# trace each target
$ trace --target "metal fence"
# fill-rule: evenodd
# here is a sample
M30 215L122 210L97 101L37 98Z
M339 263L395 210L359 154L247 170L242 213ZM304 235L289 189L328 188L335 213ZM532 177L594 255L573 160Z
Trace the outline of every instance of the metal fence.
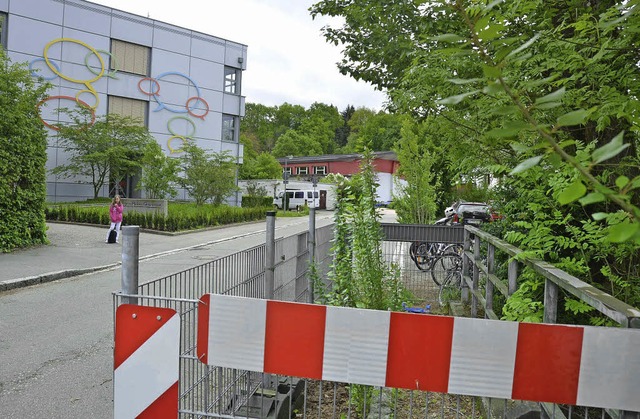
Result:
M434 418L512 418L529 414L541 417L564 418L612 418L623 417L620 412L570 406L534 403L375 387L301 379L209 366L199 361L196 351L197 308L200 297L206 292L264 299L271 293L276 300L306 302L310 299L308 271L309 261L314 260L319 276L325 278L330 270L333 226L328 226L273 241L273 255L269 253L268 245L260 245L139 286L137 295L114 294L114 309L133 298L139 305L171 308L177 311L181 320L179 398L180 418L228 418L233 417L262 418L270 417L339 418ZM425 270L419 268L409 255L411 243L433 241L445 243L464 243L465 229L461 227L385 225L383 248L385 259L399 267L403 282L422 304L435 303L438 288ZM480 301L479 278L483 268L475 267L472 278L467 278L476 301ZM273 271L273 290L267 289L269 270ZM311 259L310 249L315 249L315 256ZM491 276L491 269L483 271Z

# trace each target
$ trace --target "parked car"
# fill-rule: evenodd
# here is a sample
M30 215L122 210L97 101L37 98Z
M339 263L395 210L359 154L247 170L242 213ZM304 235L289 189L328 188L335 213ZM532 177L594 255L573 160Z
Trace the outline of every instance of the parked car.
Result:
M452 206L445 209L445 217L450 220L451 223L472 224L479 224L483 222L488 222L493 221L490 208L487 203L479 202L468 202L460 201L453 204Z

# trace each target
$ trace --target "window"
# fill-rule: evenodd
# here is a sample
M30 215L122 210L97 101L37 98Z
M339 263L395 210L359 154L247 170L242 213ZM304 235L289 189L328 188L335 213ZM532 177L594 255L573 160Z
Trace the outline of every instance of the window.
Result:
M300 191L301 192L295 192L295 194L294 198L296 198L303 199L304 197L304 192Z
M5 13L1 13L0 11L0 44L6 51L7 47L7 14Z
M287 168L283 168L283 173L287 173L289 175L293 174L292 173L292 168L290 167L285 167Z
M108 112L110 113L117 114L121 116L130 117L141 121L143 126L147 126L148 118L148 102L140 100L114 96L108 96Z
M307 175L308 173L308 167L304 166L306 167L298 167L297 170L297 174L300 175Z
M326 166L314 166L313 171L314 169L314 174L321 175L326 175Z
M145 76L149 76L150 60L150 48L140 45L135 44L113 39L111 42L111 50L112 58L110 61L110 69L113 70L126 72Z
M236 117L229 115L223 114L222 137L222 141L232 142L236 142Z
M224 72L225 70L224 88L224 92L234 94L240 94L239 84L240 72L238 69L230 67L225 67Z

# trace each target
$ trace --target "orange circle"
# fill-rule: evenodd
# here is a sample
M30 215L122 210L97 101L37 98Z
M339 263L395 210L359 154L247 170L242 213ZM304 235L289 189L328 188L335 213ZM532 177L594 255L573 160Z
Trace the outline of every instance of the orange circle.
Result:
M71 96L57 95L59 96L51 96L46 98L42 100L35 105L38 110L42 104L50 100L55 99L60 99L71 100L88 109L90 109L92 118L91 122L80 129L85 129L91 126L95 123L96 117L95 110L88 104L82 100ZM57 131L61 130L59 126L47 123L40 115L41 120L45 126L53 130Z

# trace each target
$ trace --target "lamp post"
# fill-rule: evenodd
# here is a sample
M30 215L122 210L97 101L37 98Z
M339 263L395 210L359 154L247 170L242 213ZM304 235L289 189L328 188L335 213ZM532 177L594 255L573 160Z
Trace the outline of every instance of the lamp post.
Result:
M318 181L318 177L317 174L313 174L311 178L313 187L313 205L315 208L316 204L316 189Z
M290 155L285 157L285 162L283 176L284 191L283 200L283 211L287 211L289 203L288 201L287 192L287 187L289 175L288 170L288 160L294 157Z

